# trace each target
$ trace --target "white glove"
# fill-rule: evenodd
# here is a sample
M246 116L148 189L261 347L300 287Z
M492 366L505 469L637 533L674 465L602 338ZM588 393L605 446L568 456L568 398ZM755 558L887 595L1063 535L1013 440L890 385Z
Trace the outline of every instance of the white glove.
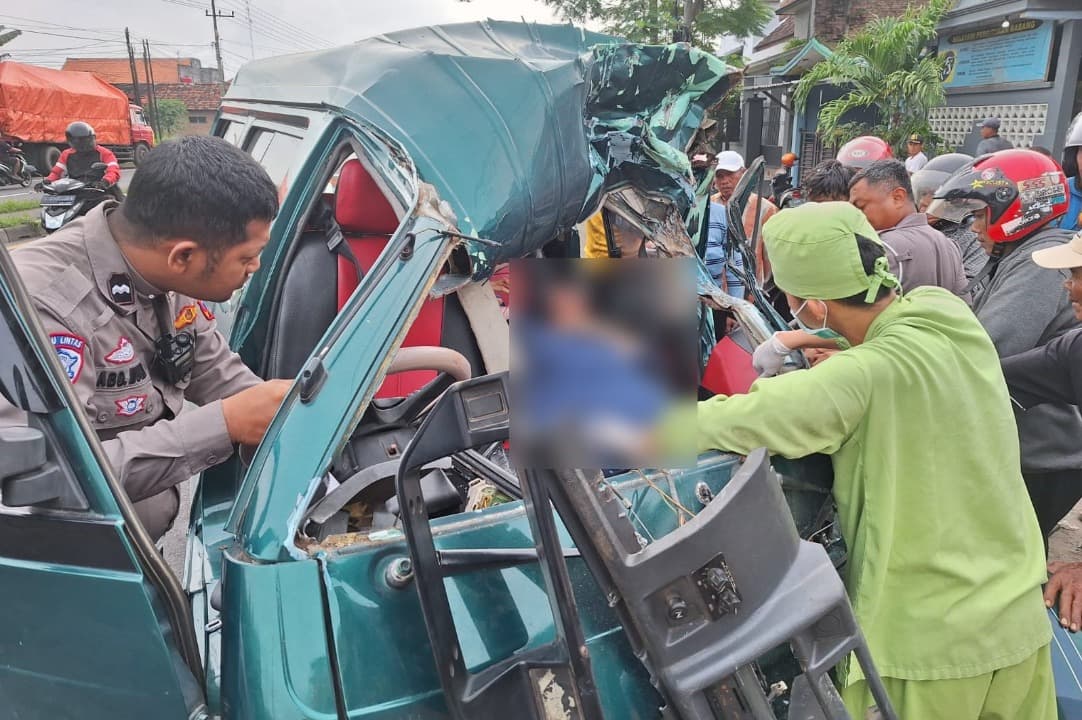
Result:
M752 358L752 364L760 377L771 377L776 375L780 372L792 350L780 341L776 332L775 334L755 348Z

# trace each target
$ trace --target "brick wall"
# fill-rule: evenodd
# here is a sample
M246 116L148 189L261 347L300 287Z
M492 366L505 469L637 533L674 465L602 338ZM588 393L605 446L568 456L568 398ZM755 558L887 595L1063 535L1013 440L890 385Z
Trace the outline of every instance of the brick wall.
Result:
M902 15L911 4L922 5L921 0L870 0L862 1L840 0L816 0L814 34L820 41L834 43L862 28L877 17L894 17Z

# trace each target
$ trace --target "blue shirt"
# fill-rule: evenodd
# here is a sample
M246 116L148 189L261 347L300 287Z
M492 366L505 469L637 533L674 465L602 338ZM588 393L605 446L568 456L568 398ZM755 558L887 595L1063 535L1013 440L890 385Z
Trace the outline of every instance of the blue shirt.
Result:
M745 295L743 280L733 267L743 270L742 259L739 254L730 252L730 246L727 233L727 209L723 204L711 202L710 207L710 215L704 261L709 272L718 285L722 287L722 273L725 273L728 294L741 298Z
M1082 229L1082 189L1079 185L1079 177L1068 178L1069 195L1070 203L1066 214L1059 219L1057 226L1063 229L1077 232Z

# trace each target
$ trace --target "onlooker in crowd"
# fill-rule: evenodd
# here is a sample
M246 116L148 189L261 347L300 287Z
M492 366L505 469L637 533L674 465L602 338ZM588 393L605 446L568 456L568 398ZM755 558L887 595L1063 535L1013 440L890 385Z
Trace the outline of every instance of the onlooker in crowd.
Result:
M963 168L939 189L929 212L950 221L960 221L970 214L974 216L972 227L991 259L980 275L985 277L974 298L973 309L1002 358L1038 348L1080 325L1062 288L1066 274L1061 270L1042 267L1030 261L1031 252L1048 248L1059 248L1071 238L1071 233L1048 227L1067 210L1066 179L1053 159L1028 150L1007 150L977 159L971 167ZM1082 419L1076 406L1063 403L1040 405L1017 415L1021 454L1021 469L1045 537L1082 495Z
M1019 473L1018 447L1010 402L991 341L962 300L938 287L920 288L898 297L881 245L862 214L844 203L811 203L781 212L766 224L764 236L781 286L797 320L814 332L841 338L852 347L816 367L756 381L749 393L699 402L699 447L745 454L760 446L789 459L823 452L832 456L839 529L850 550L845 579L848 594L897 713L902 720L1018 718L1052 720L1057 713L1049 647L1050 631L1039 587L1046 577L1039 530ZM847 709L852 718L877 717L864 679L842 671L838 679Z
M1046 403L1067 403L1082 407L1082 329L1075 329L1052 340L1043 346L1001 360L1004 373L1013 400L1027 410ZM1046 605L1053 606L1058 598L1060 623L1075 633L1082 628L1082 563L1069 563L1051 563L1047 569L1052 575L1045 589ZM1068 244L1050 247L1032 253L1032 260L1042 267L1069 270L1072 276L1064 283L1076 318L1082 322L1082 233L1078 233Z
M811 170L804 179L802 184L805 197L809 202L826 202L835 201L848 202L849 196L849 185L854 172L837 160L831 159L820 163Z
M925 215L917 211L908 172L899 160L890 159L877 161L854 176L850 185L850 201L863 212L886 246L891 271L898 277L905 291L929 285L942 287L960 296L965 295L967 286L960 253L957 247L940 232L931 227Z
M986 154L1013 148L1013 144L1009 141L999 135L1000 121L998 117L987 117L978 125L982 139L978 144L976 152L976 156L980 156Z
M926 213L936 190L958 170L974 160L971 156L959 153L951 153L938 156L930 161L919 171L912 175L911 182L917 202L917 211ZM976 235L968 226L971 217L960 223L954 223L928 214L928 222L955 243L961 253L964 272L968 281L972 281L988 261L988 256L982 248Z
M838 151L837 160L843 165L855 171L859 171L868 167L873 163L879 160L889 159L893 157L893 152L889 144L880 138L873 136L860 136L844 144Z
M919 134L912 134L907 141L907 150L908 156L905 161L905 166L910 175L922 169L928 162L928 158L923 152L923 141Z
M1082 112L1074 118L1067 131L1062 159L1062 167L1067 178L1070 195L1070 202L1067 212L1060 221L1059 227L1069 230L1076 231L1082 230L1082 173L1079 168L1082 164Z
M734 190L746 171L744 159L738 152L728 150L718 153L715 174L715 193L711 198L711 202L723 205L728 208ZM778 211L777 207L769 200L753 191L749 196L741 216L744 234L748 241L752 241L755 234L756 223L758 218L759 228ZM762 250L761 233L760 228L754 249L756 262L756 278L760 284L764 283L770 274L769 262Z

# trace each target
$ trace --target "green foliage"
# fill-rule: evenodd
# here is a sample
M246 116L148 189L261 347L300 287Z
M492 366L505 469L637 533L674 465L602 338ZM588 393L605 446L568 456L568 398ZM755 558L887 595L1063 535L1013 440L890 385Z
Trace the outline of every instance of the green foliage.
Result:
M39 208L39 200L7 200L5 201L0 201L0 215L8 213L17 212Z
M606 32L635 42L664 43L683 38L695 45L708 50L712 50L721 36L747 37L759 33L774 14L762 0L542 0L548 5L557 9L565 19L575 22L599 22Z
M158 127L163 139L170 137L185 126L187 122L188 110L183 101L171 99L157 101L158 117L154 117L153 108L145 108L151 120L152 124Z
M945 92L941 77L942 63L935 53L936 26L956 0L928 0L923 7L911 7L900 17L877 18L860 31L839 43L831 57L817 64L802 78L795 91L795 102L802 108L813 89L822 83L851 88L845 95L822 106L819 113L819 128L829 143L840 143L859 135L870 134L883 138L904 157L904 140L912 133L924 135L926 148L932 149L942 140L932 132L927 118L929 110L945 103ZM868 108L874 109L880 120L872 125L842 121L848 112Z

